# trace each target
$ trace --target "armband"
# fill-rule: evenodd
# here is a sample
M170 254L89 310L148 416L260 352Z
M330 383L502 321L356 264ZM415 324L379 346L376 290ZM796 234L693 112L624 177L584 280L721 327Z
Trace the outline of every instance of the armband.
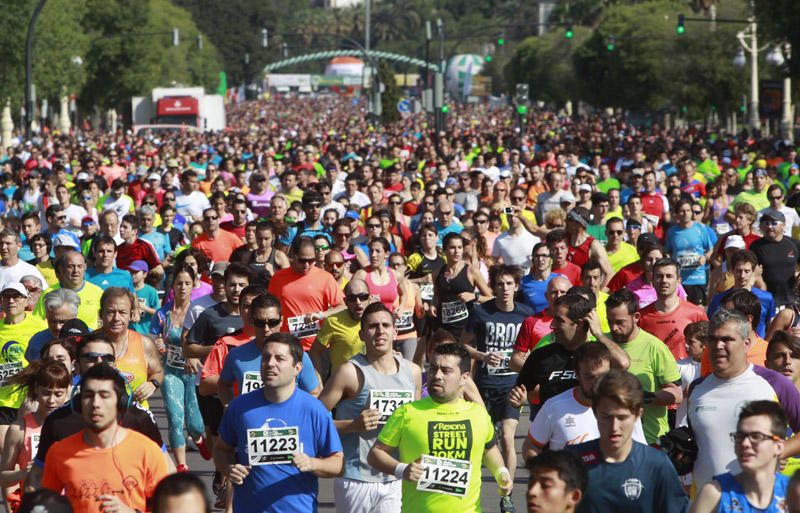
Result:
M504 473L510 477L510 472L508 468L504 466L500 468L499 468L495 474L494 476L495 480L499 482L500 476Z
M404 473L409 464L401 463L399 463L395 468L394 472L394 476L398 479L402 480L404 477Z

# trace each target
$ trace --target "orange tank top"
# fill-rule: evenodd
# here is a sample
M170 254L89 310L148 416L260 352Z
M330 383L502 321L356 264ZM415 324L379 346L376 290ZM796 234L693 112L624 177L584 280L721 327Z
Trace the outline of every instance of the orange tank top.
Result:
M128 394L130 394L148 380L148 372L146 360L144 352L144 343L140 334L132 330L128 330L128 342L127 349L124 355L117 357L116 362L117 368L125 379L126 383L129 387ZM150 408L146 400L142 404L143 407Z

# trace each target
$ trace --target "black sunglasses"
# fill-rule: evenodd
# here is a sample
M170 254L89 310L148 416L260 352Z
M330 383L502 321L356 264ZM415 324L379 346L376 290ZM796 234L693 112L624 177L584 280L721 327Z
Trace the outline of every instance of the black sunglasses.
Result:
M345 299L349 301L352 301L357 300L363 302L367 301L370 297L370 293L362 293L358 294L348 294Z
M109 353L88 352L78 356L85 361L95 361L99 360L103 363L113 363L115 360L115 356Z
M269 319L252 319L254 327L263 329L268 326L273 329L279 326L282 322L280 318L273 318Z

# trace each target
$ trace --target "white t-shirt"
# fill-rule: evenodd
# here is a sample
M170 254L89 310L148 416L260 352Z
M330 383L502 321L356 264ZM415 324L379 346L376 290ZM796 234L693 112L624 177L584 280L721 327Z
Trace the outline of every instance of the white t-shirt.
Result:
M778 209L782 214L783 212L785 218L784 229L784 236L791 237L793 236L792 232L795 227L800 226L800 217L794 208L784 206ZM754 227L760 226L760 220L764 210L763 208L758 214L758 220L754 223Z
M107 199L103 203L102 207L103 211L113 210L121 220L124 215L130 214L133 210L133 201L130 196L124 195L120 196L116 201L109 195Z
M200 191L195 191L188 195L185 195L179 191L176 194L176 209L177 213L185 217L190 216L193 220L197 221L201 219L204 210L210 207L209 199Z
M528 273L532 264L531 259L532 250L535 245L540 242L540 238L523 229L520 234L513 236L507 231L500 234L495 240L492 249L493 258L502 257L504 264L520 266L523 270L524 274Z
M73 204L69 204L63 211L68 218L68 225L67 229L79 235L82 234L81 223L82 218L88 215L87 211L83 207Z
M695 485L697 489L710 482L713 476L726 472L737 473L741 471L734 450L734 444L728 434L736 431L739 412L746 403L756 400L778 401L776 391L768 381L754 370L752 363L745 372L734 378L723 380L712 374L704 378L693 389L688 401L688 417L697 441L698 454L693 471ZM759 368L759 372L767 369Z
M0 264L0 292L8 285L20 282L21 278L27 275L33 275L40 279L43 289L47 289L47 283L40 271L34 266L26 262L20 260L14 265L9 267L1 266Z
M579 402L576 396L577 388L572 388L553 397L546 401L531 423L528 435L529 440L536 446L541 449L548 445L550 450L559 450L568 445L574 445L597 439L600 436L595 416L590 405ZM647 445L640 418L634 426L633 437L634 441Z
M683 393L683 400L679 405L676 412L676 427L687 426L687 408L689 388L692 382L701 376L701 362L695 361L689 356L677 362L678 369L681 376L681 386Z
M183 328L189 330L193 325L202 312L218 303L210 294L200 297L191 302L184 319Z

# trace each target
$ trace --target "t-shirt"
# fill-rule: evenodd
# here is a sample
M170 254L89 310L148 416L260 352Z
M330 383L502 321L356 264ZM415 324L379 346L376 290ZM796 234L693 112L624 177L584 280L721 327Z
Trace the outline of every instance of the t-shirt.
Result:
M562 275L566 277L574 287L581 284L581 268L575 264L567 261L563 267L559 268L553 267L551 271L553 273Z
M541 339L551 333L551 324L553 319L545 309L540 314L531 316L524 320L518 333L517 339L514 346L514 350L524 352L528 352L534 350Z
M655 302L642 310L639 322L639 327L664 342L670 350L676 361L685 358L687 354L685 346L684 328L690 323L700 321L709 320L703 308L683 300L679 300L679 306L672 311L667 313L657 311Z
M49 329L45 329L35 334L29 341L28 346L25 351L25 359L29 362L39 359L41 351L44 347L46 345L55 338L52 334Z
M225 309L226 304L218 303L202 312L192 326L187 336L187 340L191 343L195 343L206 346L213 346L218 339L225 335L229 335L242 328L243 324L242 318L238 314L238 308L235 315L229 312Z
M508 363L523 321L534 313L529 306L519 303L513 303L513 309L509 312L500 310L493 299L475 307L471 313L464 330L475 335L475 345L477 350L481 352L500 352L505 354L504 364L499 367L491 367L486 363L479 363L474 378L479 389L488 388L512 388L516 381L517 373L509 370Z
M360 320L353 319L350 313L347 309L326 318L322 324L317 339L321 346L329 349L331 364L331 372L333 372L356 355L364 352L364 344L359 335L360 325Z
M134 261L139 260L145 261L151 270L160 265L160 260L153 246L150 242L140 238L136 238L133 243L123 242L117 249L116 266L121 269L126 270Z
M100 274L93 268L88 268L86 274L88 281L104 290L112 286L125 288L129 290L133 290L133 282L130 272L117 269L112 269L112 272Z
M780 403L787 415L790 427L796 434L800 429L800 393L788 378L772 370L750 364L744 373L729 379L721 379L712 374L694 382L689 393L688 410L689 424L694 432L698 448L698 454L693 471L694 484L698 490L716 475L726 472L737 473L741 470L734 451L734 443L727 434L736 431L739 413L743 404L750 401L759 400L775 401Z
M289 266L276 272L270 282L268 292L280 298L284 320L280 331L287 332L292 332L301 339L303 346L306 351L311 348L315 336L319 330L319 324L307 325L302 320L309 313L324 311L332 307L340 305L343 301L343 295L342 291L331 274L314 266L306 275L300 275Z
M492 256L495 258L502 258L505 265L515 265L521 267L524 273L528 272L532 264L531 257L533 247L540 242L539 238L533 235L526 230L522 230L518 235L514 236L508 232L501 233L495 240L492 249Z
M255 342L255 340L240 346L230 349L220 374L220 380L229 383L235 384L234 390L235 396L255 390L263 386L260 374L260 370L262 358L262 351ZM301 390L310 392L317 388L319 384L313 365L308 354L304 352L302 360L302 369L296 378L296 383Z
M706 285L706 275L708 263L700 265L699 258L710 251L716 241L716 236L703 225L698 223L693 223L685 229L677 225L671 227L666 233L666 251L681 264L681 280L684 285Z
M517 378L517 385L523 384L530 393L536 386L540 386L539 395L540 402L543 403L558 394L577 385L577 379L574 361L574 352L567 349L560 343L553 343L530 353Z
M797 264L800 260L800 251L796 240L784 237L778 242L762 238L754 242L750 248L756 255L763 269L763 278L768 290L773 296L777 307L792 304L796 299L794 288L795 283L794 276Z
M289 399L281 403L270 403L260 389L237 397L230 403L223 416L219 429L219 435L224 442L236 448L236 462L249 466L248 449L248 429L297 427L302 452L311 457L325 458L343 450L331 415L317 399L300 390L296 390ZM242 485L234 487L233 510L251 513L264 512L274 513L295 511L306 512L317 511L318 478L312 472L301 472L291 464L253 465Z
M228 354L231 348L240 346L252 340L252 336L246 335L242 331L222 337L215 343L203 364L201 375L201 380L213 376L219 376L221 372Z
M676 411L675 427L687 426L687 409L689 392L690 386L695 380L701 376L701 362L687 356L687 357L677 362L679 372L681 376L681 386L683 394L683 398Z
M757 212L770 207L769 200L767 196L766 190L759 192L753 190L749 191L743 191L736 195L728 208L732 211L735 206L741 203L746 203L752 205Z
M774 299L771 293L760 289L756 287L753 287L749 290L758 297L761 305L761 312L758 325L756 329L757 334L761 337L765 337L766 329L776 312L776 307ZM709 317L713 315L721 306L722 298L732 289L729 289L714 296L710 302L707 311Z
M655 392L665 385L671 383L680 383L680 376L675 359L667 346L660 340L644 330L640 329L637 335L632 341L617 344L628 354L630 365L627 370L638 378L645 392ZM667 415L667 407L651 404L645 404L642 418L642 422L646 438L649 443L654 443L658 438L669 430Z
M577 387L565 391L546 401L532 421L528 433L528 439L539 449L559 450L568 445L575 445L599 438L600 434L597 425L597 421L590 403L581 402L577 396ZM632 439L642 444L646 444L640 418L636 420Z
M684 513L689 508L689 501L673 465L662 451L634 441L630 454L625 461L616 463L607 462L603 459L598 440L568 447L567 449L579 455L588 471L588 480L583 498L577 509L577 513L607 513L611 512L640 513Z
M183 194L180 190L176 194L176 210L179 215L186 217L192 217L193 220L200 220L204 210L210 207L209 199L200 191L194 191L187 195Z
M42 284L48 284L41 272L33 265L24 261L20 260L13 266L0 266L0 290L3 290L7 286L15 283L19 283L22 277L29 275L35 276L40 279Z
M99 323L100 300L103 293L103 289L85 280L83 284L79 289L75 291L81 300L78 309L77 318L86 323L90 330L98 329ZM33 311L34 315L44 320L46 316L44 305L44 299L48 293L61 288L60 284L56 284L44 291L41 295Z
M219 303L211 294L208 294L191 301L189 308L184 318L183 328L189 330L194 324L202 313L206 310Z
M86 445L83 430L52 445L45 463L41 486L65 495L76 512L101 513L100 504L97 499L101 495L107 494L114 495L131 508L143 511L147 509L147 500L151 498L157 484L167 473L166 460L159 447L146 437L130 429L121 442L111 448L99 448Z
M160 307L160 303L156 289L149 285L144 284L142 288L134 291L140 304L156 310ZM144 334L150 334L150 326L153 316L154 315L141 311L140 320L139 322L130 322L130 328L139 333Z
M149 233L140 233L139 238L149 242L153 245L159 260L163 261L165 258L172 250L169 236L156 230L154 230Z
M409 463L424 455L467 461L471 463L466 496L462 498L435 492L417 491L415 483L406 480L402 481L402 513L446 512L480 513L481 469L484 451L495 445L494 427L488 414L483 406L460 399L452 403L444 404L437 403L430 396L404 405L396 409L378 436L378 440L385 445L397 448L399 462Z
M201 234L192 241L191 245L204 253L212 262L228 262L231 254L235 249L243 245L242 240L237 236L224 230L219 230L212 240L207 233Z
M624 267L629 264L639 260L639 255L634 246L626 242L622 242L618 250L613 253L608 253L608 259L613 271L615 274Z
M531 274L527 274L521 279L519 291L523 298L525 303L532 307L534 313L538 313L544 310L548 305L546 297L546 290L549 283L553 278L561 275L559 275L551 272L545 280L538 280Z
M6 384L10 378L29 364L24 356L30 340L36 333L48 327L45 321L33 315L27 314L22 322L12 325L6 324L5 319L0 320L0 346L2 350L0 354L0 407L19 408L27 393L27 388L14 385Z

